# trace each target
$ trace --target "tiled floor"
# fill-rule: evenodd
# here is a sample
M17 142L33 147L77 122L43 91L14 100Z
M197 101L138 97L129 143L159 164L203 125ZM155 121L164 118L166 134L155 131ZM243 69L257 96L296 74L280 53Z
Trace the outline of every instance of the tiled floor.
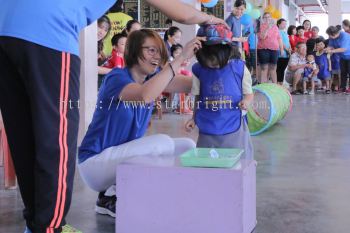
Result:
M257 213L258 223L255 233L346 233L350 232L350 121L350 96L342 95L319 95L311 96L295 96L293 110L286 118L269 131L252 139L255 149L255 157L258 162L257 173ZM72 225L86 233L114 233L114 218L96 215L93 209L97 194L84 185L77 173L75 183L72 205L67 220ZM17 190L3 190L3 182L0 181L0 233L12 233L23 232L24 224L21 215L22 204L20 196ZM183 129L183 124L188 116L169 115L165 114L163 120L153 120L151 128L149 133L166 133L173 137L184 136L196 138L196 133L188 134ZM3 174L1 170L0 175L1 181Z

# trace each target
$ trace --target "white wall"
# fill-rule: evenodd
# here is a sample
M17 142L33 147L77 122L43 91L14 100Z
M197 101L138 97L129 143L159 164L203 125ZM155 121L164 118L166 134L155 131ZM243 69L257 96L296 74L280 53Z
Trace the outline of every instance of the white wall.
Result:
M329 14L328 15L328 25L336 25L341 24L342 20L342 13L341 15L342 9L342 1L340 0L331 0L333 1L328 1L329 4L328 9Z
M312 26L316 26L319 27L320 31L320 33L319 34L323 36L323 37L327 39L328 38L328 34L327 36L326 31L329 25L328 19L328 15L326 14L311 14L313 15L308 15L309 20L312 22Z
M292 5L290 5L288 11L288 17L289 25L297 25L296 19L297 17L297 8Z
M350 1L346 1L348 2L343 2L342 5L342 11L343 13L347 13L350 14Z

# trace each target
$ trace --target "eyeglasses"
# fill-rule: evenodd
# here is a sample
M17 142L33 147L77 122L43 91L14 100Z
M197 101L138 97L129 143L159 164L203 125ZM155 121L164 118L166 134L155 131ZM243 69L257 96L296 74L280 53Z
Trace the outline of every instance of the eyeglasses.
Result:
M146 49L147 49L147 51L148 55L152 56L156 56L155 55L160 53L159 49L155 47L151 46L145 46L141 48Z

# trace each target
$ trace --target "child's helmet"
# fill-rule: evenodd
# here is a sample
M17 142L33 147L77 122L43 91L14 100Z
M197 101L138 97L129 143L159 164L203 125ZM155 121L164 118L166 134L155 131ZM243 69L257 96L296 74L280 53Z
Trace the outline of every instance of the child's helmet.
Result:
M206 37L206 41L204 43L208 45L225 44L232 44L232 38L233 34L232 33L225 25L221 24L213 24L211 25L202 25L199 29L197 33L197 36L202 37Z

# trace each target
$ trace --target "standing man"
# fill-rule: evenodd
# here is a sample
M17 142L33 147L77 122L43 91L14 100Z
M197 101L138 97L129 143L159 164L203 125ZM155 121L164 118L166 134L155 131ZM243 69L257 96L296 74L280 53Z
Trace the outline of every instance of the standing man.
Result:
M62 0L58 1L36 0L0 0L0 107L4 122L21 194L25 208L23 213L28 228L25 232L42 233L58 233L65 224L65 217L69 209L72 193L75 167L76 149L79 115L78 108L68 109L68 101L79 101L79 79L80 63L78 47L79 32L100 17L114 4L116 0L90 0L80 1ZM178 0L173 0L171 4L164 0L146 0L152 5L174 20L186 24L208 23L215 24L225 22L221 19L205 14Z
M116 0L91 1L93 0L81 1L62 0L58 1L36 0L31 1L23 0L0 0L0 106L3 117L21 194L25 207L23 213L28 228L25 232L44 233L54 233L61 232L62 227L65 223L65 218L70 206L76 161L76 150L79 116L78 108L69 109L68 100L79 101L79 76L80 72L79 45L79 32L106 12Z

